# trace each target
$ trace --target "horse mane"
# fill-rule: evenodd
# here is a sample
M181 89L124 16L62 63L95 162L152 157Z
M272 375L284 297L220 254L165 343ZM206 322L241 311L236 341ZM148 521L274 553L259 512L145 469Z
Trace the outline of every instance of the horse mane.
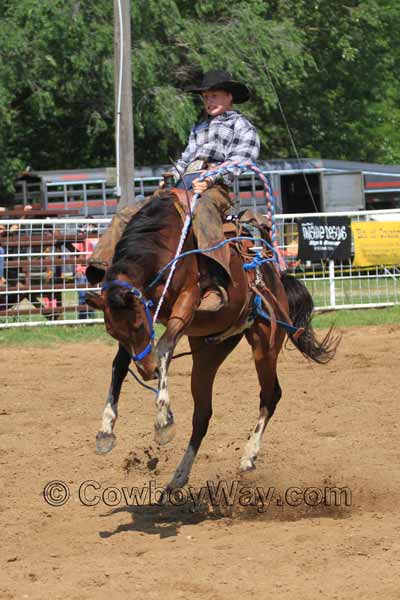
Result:
M126 227L121 238L116 246L112 263L106 274L106 280L112 280L120 273L130 274L133 265L141 272L148 272L150 268L154 268L162 252L168 250L168 241L176 226L176 220L180 218L174 204L175 197L173 193L165 191L153 199L136 213Z

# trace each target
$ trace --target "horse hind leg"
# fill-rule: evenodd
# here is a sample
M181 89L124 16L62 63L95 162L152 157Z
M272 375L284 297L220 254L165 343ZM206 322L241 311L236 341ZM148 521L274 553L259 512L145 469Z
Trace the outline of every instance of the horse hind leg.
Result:
M276 376L275 385L275 393L269 408L264 404L265 398L262 391L260 394L260 409L259 418L255 428L251 434L245 447L243 455L240 462L240 470L243 472L255 469L255 464L260 448L263 434L270 419L281 396L281 389L277 378Z
M278 353L283 340L284 336L277 334L277 338L281 337L282 341L275 339L280 342L275 348L269 349L269 334L266 327L261 324L256 324L249 332L246 336L252 347L258 377L261 388L260 395L260 409L258 421L246 444L240 463L240 470L244 472L255 469L255 462L258 456L264 431L275 410L276 406L280 399L282 394L276 371Z
M114 359L112 369L112 378L106 403L103 411L101 427L96 437L96 454L103 454L109 453L115 445L116 439L115 435L113 431L118 414L118 402L121 389L122 383L128 371L131 358L128 353L121 345Z

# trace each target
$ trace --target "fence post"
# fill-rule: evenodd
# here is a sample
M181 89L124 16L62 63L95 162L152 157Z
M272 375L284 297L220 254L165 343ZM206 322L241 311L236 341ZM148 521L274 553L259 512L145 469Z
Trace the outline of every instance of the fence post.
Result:
M333 260L329 260L329 272L330 294L330 305L334 307L336 306L335 285L335 279L334 262Z

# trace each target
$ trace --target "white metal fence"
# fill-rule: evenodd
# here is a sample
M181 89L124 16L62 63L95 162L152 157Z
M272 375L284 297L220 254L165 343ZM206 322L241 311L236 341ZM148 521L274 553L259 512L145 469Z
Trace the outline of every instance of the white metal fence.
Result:
M96 289L88 287L85 275L86 261L99 237L105 230L111 219L40 219L0 220L0 327L21 326L25 325L34 326L45 324L66 324L102 321L101 315L95 313L86 305L84 296L88 289Z
M400 209L389 210L345 212L294 214L276 215L277 226L284 254L289 268L294 274L305 282L313 297L316 308L320 310L361 308L387 306L400 303L400 265L380 265L372 267L354 267L351 259L347 261L321 261L317 263L302 262L297 259L298 236L297 229L297 219L308 217L348 216L352 221L400 221Z
M102 322L102 315L91 310L85 303L85 292L90 289L84 274L87 259L100 235L104 232L109 222L110 218L92 219L40 219L0 220L0 328L10 327ZM331 309L382 306L400 303L400 265L354 268L351 262L322 261L318 263L303 263L297 259L297 218L318 215L308 214L277 215L277 227L281 247L291 272L304 281L312 294L317 309ZM391 211L366 211L346 214L353 220L400 220L400 209ZM336 217L344 213L330 213Z

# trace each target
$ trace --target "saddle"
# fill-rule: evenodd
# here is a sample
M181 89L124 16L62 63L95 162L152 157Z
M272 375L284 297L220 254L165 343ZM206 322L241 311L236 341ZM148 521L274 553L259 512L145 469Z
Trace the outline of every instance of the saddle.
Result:
M174 188L167 190L174 194L176 198L175 205L179 213L184 220L189 213L189 208L191 204L193 196L193 192L178 188Z
M261 237L269 241L269 233L271 229L271 222L267 217L259 213L256 213L250 210L244 210L239 215L239 220L241 224L255 227L259 230ZM172 188L170 191L176 196L175 206L179 213L184 219L189 213L189 208L191 204L193 196L193 192L178 188ZM233 221L228 218L226 221L226 226L230 225ZM227 227L223 230L229 233L229 227ZM232 226L230 230L233 231Z
M232 242L243 263L243 267L246 273L249 292L237 322L228 329L220 334L208 338L209 342L218 343L234 335L242 333L254 323L255 317L262 315L270 321L271 331L270 346L274 346L277 326L283 324L293 328L292 321L286 311L266 283L262 266L265 261L270 261L276 268L276 263L272 262L274 258L274 253L266 248L263 244L255 247L251 228L256 229L260 238L271 244L270 234L271 228L271 223L267 217L249 210L245 210L235 217L228 217L223 223L223 232L225 239L242 237L243 239ZM182 189L173 188L172 191L176 197L175 206L184 221L188 213L193 193ZM259 309L255 312L256 300L257 297ZM302 331L293 333L293 337L300 335ZM261 304L265 310L260 309Z

